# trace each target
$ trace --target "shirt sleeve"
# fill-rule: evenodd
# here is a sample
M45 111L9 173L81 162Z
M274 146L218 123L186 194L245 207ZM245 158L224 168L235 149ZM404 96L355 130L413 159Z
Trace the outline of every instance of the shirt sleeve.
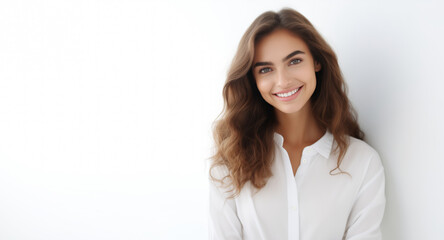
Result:
M384 170L378 153L374 151L369 163L360 188L348 219L345 233L343 239L346 240L378 240L382 239L380 227L384 213L386 200L385 195L385 181Z
M224 188L221 188L217 182L213 182L210 178L209 191L210 198L209 207L210 218L209 225L209 235L211 240L242 240L242 225L237 215L237 211L236 204L235 200L231 198L229 199L227 198L229 195ZM215 178L221 175L219 174L214 174Z

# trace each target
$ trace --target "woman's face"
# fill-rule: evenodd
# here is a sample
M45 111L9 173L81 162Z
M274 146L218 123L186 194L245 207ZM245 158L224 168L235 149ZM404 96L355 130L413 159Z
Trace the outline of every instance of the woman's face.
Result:
M315 62L306 44L301 38L287 30L283 29L277 29L260 39L256 44L252 71L256 81L257 87L265 101L281 112L288 114L298 112L309 100L313 93L316 87L316 77L315 72L320 71L321 65Z

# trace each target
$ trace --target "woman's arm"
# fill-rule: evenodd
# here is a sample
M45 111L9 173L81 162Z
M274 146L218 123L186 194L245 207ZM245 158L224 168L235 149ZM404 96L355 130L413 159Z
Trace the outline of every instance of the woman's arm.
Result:
M385 181L384 170L379 155L375 151L371 158L362 184L360 188L348 219L346 230L343 239L348 240L378 240L382 238L381 235L380 226L384 213L386 200L385 195Z
M224 189L219 187L219 184L214 182L210 180L209 189L210 196L209 207L210 218L209 225L209 231L210 239L213 240L223 239L224 240L242 240L242 225L237 215L236 203L234 199L227 199L228 194L224 192Z

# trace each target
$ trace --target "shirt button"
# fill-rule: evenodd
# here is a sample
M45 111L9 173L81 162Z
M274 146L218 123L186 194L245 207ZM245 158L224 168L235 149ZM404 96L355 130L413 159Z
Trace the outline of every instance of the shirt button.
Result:
M304 158L302 161L303 164L306 164L307 162L306 158L305 160Z

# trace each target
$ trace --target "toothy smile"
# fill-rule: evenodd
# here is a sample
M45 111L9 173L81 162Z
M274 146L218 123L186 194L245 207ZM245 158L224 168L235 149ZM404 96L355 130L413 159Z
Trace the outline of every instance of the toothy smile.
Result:
M277 95L279 97L287 97L291 96L299 91L301 87L298 88L289 92L283 93L278 93L274 95Z

